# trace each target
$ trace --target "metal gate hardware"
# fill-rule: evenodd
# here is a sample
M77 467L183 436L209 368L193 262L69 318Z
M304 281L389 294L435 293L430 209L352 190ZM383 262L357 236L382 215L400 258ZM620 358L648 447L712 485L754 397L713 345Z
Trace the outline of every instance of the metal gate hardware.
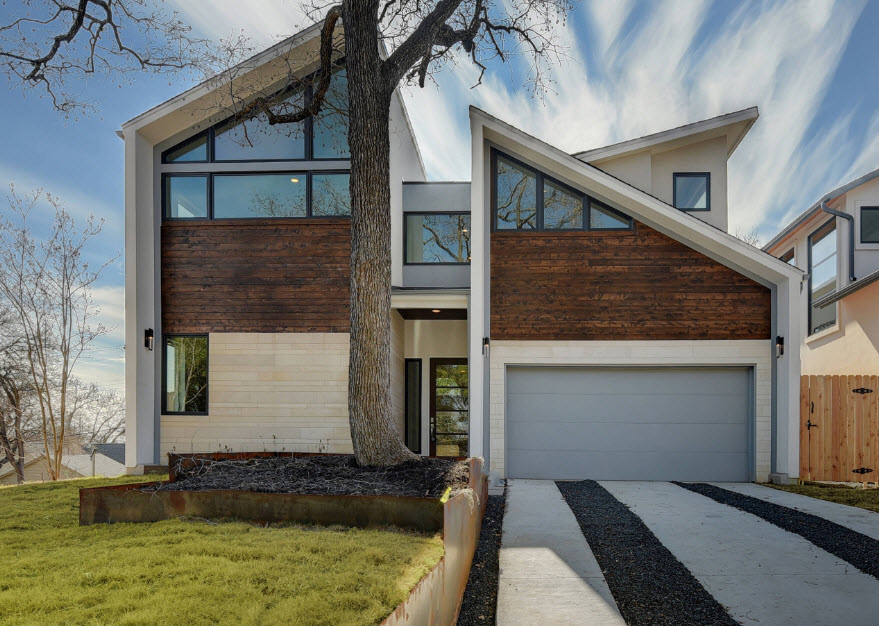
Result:
M872 393L874 391L871 389L865 388L861 387L863 388L858 388L851 390L855 393L864 395L868 393Z
M873 472L872 468L861 467L856 469L852 470L852 473L862 475Z

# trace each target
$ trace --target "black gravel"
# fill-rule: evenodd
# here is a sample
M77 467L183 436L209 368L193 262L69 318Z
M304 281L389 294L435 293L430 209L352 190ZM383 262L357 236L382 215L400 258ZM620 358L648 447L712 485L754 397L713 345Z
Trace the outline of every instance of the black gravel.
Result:
M273 457L242 460L200 460L194 467L178 470L178 480L152 488L150 490L187 491L235 490L269 493L284 493L330 495L384 495L440 498L449 486L455 492L468 486L469 466L466 461L432 458L414 460L391 467L363 467L358 465L352 455L315 456L299 457Z
M458 626L468 626L482 624L495 624L496 617L499 571L499 552L501 544L505 500L503 496L489 496L475 553L457 622Z
M713 598L686 568L655 536L638 516L595 481L566 482L560 480L557 485L574 514L587 541L595 556L623 618L629 626L654 625L683 626L724 625L733 626L737 624L720 603Z
M800 535L818 547L849 563L866 574L879 578L879 541L850 529L820 517L704 483L674 483L681 487L761 518L787 531Z

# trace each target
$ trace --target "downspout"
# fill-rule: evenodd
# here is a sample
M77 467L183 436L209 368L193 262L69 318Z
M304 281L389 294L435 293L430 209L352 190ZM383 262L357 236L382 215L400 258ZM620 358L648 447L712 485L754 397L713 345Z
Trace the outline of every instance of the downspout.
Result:
M826 198L821 201L821 210L834 216L845 219L849 222L849 234L848 259L849 277L850 283L856 282L856 278L854 272L854 219L852 215L830 208L827 205L829 198Z

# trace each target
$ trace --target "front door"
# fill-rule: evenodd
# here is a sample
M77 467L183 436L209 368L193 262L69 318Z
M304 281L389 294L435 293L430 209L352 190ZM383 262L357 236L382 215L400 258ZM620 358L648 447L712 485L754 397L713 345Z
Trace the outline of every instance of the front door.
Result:
M438 358L430 360L430 455L442 457L467 457L469 453L469 421L468 364L466 358Z

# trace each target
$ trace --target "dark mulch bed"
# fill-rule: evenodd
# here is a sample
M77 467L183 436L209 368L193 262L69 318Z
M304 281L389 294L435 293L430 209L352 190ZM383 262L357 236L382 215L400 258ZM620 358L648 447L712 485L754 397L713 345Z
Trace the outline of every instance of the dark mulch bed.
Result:
M239 460L202 461L192 468L179 471L176 482L149 488L153 490L185 491L237 490L270 493L284 493L330 495L384 495L440 498L449 486L453 492L468 487L469 467L468 462L445 459L426 459L410 461L390 468L358 466L352 455L335 455L331 456L274 457Z
M823 518L786 507L703 483L674 483L681 487L759 517L787 531L800 535L818 547L849 563L863 572L879 579L879 541Z
M655 536L639 517L595 481L568 482L560 481L556 484L574 514L603 572L609 587L624 619L629 626L652 625L682 626L711 624L732 626L737 624L726 611Z
M457 623L460 626L468 626L476 624L495 624L496 617L499 571L499 558L505 502L504 496L489 496L478 542L474 556Z

